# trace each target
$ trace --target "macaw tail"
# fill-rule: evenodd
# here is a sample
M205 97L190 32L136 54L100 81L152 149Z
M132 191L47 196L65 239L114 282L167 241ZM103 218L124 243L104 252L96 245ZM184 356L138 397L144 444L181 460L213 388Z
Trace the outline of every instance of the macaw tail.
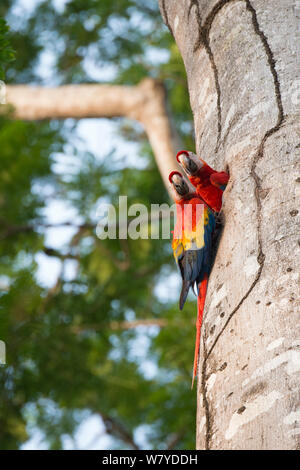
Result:
M182 288L180 296L179 304L180 310L182 310L188 294L191 284L191 282L189 281L183 281L182 286Z
M194 381L197 374L198 364L198 360L200 345L201 328L204 308L207 289L208 280L208 276L206 274L204 278L199 285L199 290L197 302L197 313L196 332L196 336L195 349L194 358L193 375L192 384L191 388L193 388Z

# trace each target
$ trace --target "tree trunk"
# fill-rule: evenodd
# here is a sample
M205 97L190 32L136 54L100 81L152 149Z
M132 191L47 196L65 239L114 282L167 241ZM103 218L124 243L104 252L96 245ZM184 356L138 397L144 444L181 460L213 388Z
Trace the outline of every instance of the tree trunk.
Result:
M300 181L297 169L300 147L299 105L300 101L299 60L299 26L293 0L227 0L188 0L181 2L174 0L160 0L160 6L164 20L174 36L183 58L187 72L191 104L194 115L197 152L201 157L220 169L228 167L230 172L230 182L224 196L225 227L214 267L210 279L202 337L198 386L197 449L295 449L300 447L299 378L300 364L300 334L296 300L299 293L297 256L299 252L299 233L295 227L299 216L295 193Z

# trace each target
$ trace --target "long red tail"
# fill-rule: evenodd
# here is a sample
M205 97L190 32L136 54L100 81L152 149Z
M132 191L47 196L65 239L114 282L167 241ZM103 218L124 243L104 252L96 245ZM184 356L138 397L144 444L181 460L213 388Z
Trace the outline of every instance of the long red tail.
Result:
M200 343L201 328L204 308L207 288L208 280L207 274L199 285L199 290L197 302L197 313L196 332L196 336L195 349L194 358L193 375L192 384L191 388L193 388L194 381L197 374L198 362Z

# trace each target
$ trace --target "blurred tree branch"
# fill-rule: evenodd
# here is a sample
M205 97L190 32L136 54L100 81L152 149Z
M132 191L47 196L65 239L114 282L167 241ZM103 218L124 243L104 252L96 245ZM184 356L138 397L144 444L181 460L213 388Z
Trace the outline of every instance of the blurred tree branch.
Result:
M110 416L107 415L102 413L99 413L104 423L106 430L107 433L122 440L125 444L126 443L132 448L136 450L140 450L136 443L135 442L133 437L124 427L124 426L115 419Z
M157 318L148 318L146 319L141 319L129 321L113 321L108 324L108 328L113 331L122 330L127 330L134 329L141 326L144 327L149 327L156 326L162 328L169 326L175 326L184 327L187 323L186 319L178 318L173 319ZM103 326L96 324L89 325L72 325L71 329L75 334L83 332L89 330L97 331L102 330ZM195 322L192 318L190 322L193 325Z
M161 82L148 77L135 86L125 86L96 84L68 85L55 88L35 87L24 85L7 85L7 102L14 107L14 118L26 120L61 119L72 118L76 119L87 118L104 118L125 117L133 119L141 123L144 127L151 145L160 172L165 185L168 190L168 175L178 165L175 157L176 153L181 147L181 143L172 123L166 104L166 95L164 86Z

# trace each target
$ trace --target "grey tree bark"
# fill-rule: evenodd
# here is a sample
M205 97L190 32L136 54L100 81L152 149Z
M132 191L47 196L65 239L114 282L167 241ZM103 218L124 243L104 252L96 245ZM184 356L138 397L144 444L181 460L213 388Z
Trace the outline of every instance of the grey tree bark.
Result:
M300 3L292 0L160 0L160 8L165 22L173 35L183 57L188 78L191 105L194 115L197 151L200 156L219 169L229 167L230 181L224 195L225 226L209 285L202 336L198 385L197 449L296 449L300 447L299 373L300 367L299 295L299 219L298 204L299 200L300 102L299 57Z

